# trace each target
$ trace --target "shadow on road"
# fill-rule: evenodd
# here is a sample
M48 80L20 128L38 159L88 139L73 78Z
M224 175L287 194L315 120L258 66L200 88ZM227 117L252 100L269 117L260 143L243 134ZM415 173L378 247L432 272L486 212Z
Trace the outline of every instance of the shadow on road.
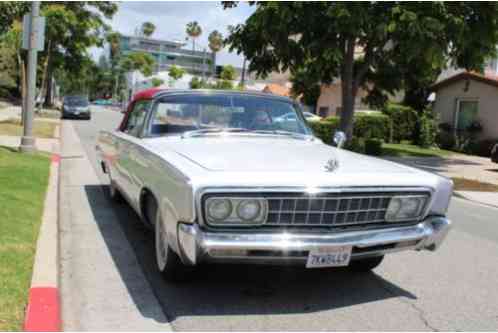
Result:
M95 219L117 267L132 297L140 310L140 290L133 289L133 281L129 277L129 268L122 264L120 249L113 236L115 232L106 221L108 215L100 210L112 207L146 277L169 320L184 316L280 314L305 313L332 309L397 297L416 299L415 295L373 273L363 274L354 274L343 269L327 270L307 270L303 268L236 265L211 265L201 266L196 272L193 280L183 284L172 284L164 281L156 269L155 263L154 238L152 233L143 226L134 211L127 204L116 204L109 200L105 186L93 185L85 188ZM107 200L107 204L99 203L103 196Z

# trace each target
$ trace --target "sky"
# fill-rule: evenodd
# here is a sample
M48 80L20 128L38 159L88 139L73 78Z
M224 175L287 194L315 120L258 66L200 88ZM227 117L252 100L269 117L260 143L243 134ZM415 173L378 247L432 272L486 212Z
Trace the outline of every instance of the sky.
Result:
M191 2L187 1L175 2L161 2L157 1L143 2L132 2L118 2L119 9L109 24L114 30L126 35L133 35L136 28L140 27L143 22L149 21L155 25L156 29L151 38L184 41L187 36L185 31L186 23L193 21L197 21L201 27L203 32L196 42L196 50L208 46L208 36L211 31L218 30L225 37L228 33L227 26L242 23L254 12L255 7L241 2L238 7L224 10L220 1L212 2ZM217 64L223 65L230 64L238 67L242 66L243 57L234 53L229 53L226 48L217 54ZM91 53L96 57L101 54L102 50L93 49ZM191 48L193 44L189 41L187 47Z

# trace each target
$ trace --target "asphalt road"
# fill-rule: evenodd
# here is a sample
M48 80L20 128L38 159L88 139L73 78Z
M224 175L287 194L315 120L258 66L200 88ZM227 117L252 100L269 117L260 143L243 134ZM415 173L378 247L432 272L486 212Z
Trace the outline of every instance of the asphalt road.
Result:
M449 214L455 225L442 248L436 252L407 252L388 256L375 272L363 275L356 275L343 270L312 270L251 266L206 266L199 270L197 278L186 284L176 285L165 282L156 271L152 234L141 226L135 213L127 205L111 203L106 194L107 178L101 171L95 156L95 141L99 130L116 128L122 114L95 107L91 121L66 121L66 136L74 128L83 149L75 155L71 155L69 146L63 160L69 170L65 177L67 184L63 191L63 209L70 211L62 214L62 296L64 328L70 330L169 330L284 330L416 330L498 330L498 209L482 206L456 198L451 203ZM76 166L74 159L86 160L87 164ZM73 192L82 187L79 197ZM87 181L74 181L78 176Z

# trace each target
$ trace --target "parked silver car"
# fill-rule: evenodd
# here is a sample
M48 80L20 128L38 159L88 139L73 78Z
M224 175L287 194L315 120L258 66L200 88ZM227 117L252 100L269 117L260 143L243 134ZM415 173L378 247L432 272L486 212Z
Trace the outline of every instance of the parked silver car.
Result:
M157 268L168 278L179 278L198 264L215 262L232 263L294 264L309 268L347 266L360 271L367 271L377 266L385 254L407 250L436 250L450 229L450 222L445 216L454 186L450 179L383 160L365 156L327 145L313 135L304 118L298 104L287 98L257 93L225 91L160 91L156 89L139 93L132 102L119 130L101 132L97 146L104 170L109 175L111 197L123 197L155 232ZM292 112L296 115L296 122L276 122L272 120ZM339 133L335 136L338 147L344 142L344 135Z

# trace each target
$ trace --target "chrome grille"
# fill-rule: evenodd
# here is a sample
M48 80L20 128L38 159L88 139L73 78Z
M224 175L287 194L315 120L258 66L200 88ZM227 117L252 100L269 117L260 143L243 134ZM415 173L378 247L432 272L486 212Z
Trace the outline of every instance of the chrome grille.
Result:
M211 193L202 197L204 202L209 196L238 197L261 197L266 199L268 203L268 211L266 221L263 225L270 226L312 226L335 227L350 227L386 223L385 216L389 203L392 197L400 195L406 196L411 195L425 195L430 196L429 192L419 192L409 191L405 192L393 191L383 191L381 192L359 192L325 193L311 194L296 192L241 193ZM404 221L411 224L411 221Z
M332 226L349 225L382 222L386 222L384 218L390 200L393 195L377 195L361 196L353 195L355 196L319 197L267 197L269 209L266 225L315 225Z

